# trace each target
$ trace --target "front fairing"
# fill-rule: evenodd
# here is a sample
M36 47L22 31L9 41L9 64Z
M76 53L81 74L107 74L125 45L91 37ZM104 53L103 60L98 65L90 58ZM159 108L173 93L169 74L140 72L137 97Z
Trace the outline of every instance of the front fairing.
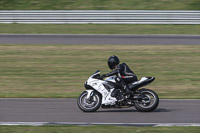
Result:
M107 81L115 83L117 82L115 80L116 76L112 76L108 77L104 80Z
M107 81L102 80L97 77L100 76L100 70L99 72L95 72L94 74L90 76L88 80L86 81L85 86L89 86L93 89L91 90L96 90L98 92L102 95L102 104L108 105L112 105L115 104L116 100L117 102L116 98L112 97L111 98L111 94L114 89L114 87L109 90L106 89L104 85Z
M87 85L88 87L88 85L95 89L95 90L99 89L97 87L97 84L99 87L99 84L102 84L103 80L98 79L98 78L100 75L100 71L97 70L94 74L91 75L85 83L85 87Z
M104 79L106 80L102 80L98 78L100 75L100 71L96 71L93 75L92 74L86 82L87 84L92 86L93 87L97 85L98 83L100 87L100 83L102 86L104 82L105 83L109 82L116 83L115 78L117 77L115 76L111 76ZM95 89L97 89L96 87Z

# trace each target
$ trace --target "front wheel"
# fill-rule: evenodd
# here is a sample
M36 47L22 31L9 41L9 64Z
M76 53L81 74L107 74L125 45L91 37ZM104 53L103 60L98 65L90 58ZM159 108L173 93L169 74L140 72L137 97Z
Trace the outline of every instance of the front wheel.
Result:
M139 89L141 96L142 94L144 98L139 100L137 100L136 104L135 102L135 107L138 111L143 112L148 112L152 111L156 109L159 103L159 99L157 94L152 90L148 89L141 89L140 91Z
M82 111L87 112L94 112L99 109L99 108L101 105L101 97L96 91L90 99L87 99L87 95L88 93L89 92L85 91L79 96L77 103L78 106Z

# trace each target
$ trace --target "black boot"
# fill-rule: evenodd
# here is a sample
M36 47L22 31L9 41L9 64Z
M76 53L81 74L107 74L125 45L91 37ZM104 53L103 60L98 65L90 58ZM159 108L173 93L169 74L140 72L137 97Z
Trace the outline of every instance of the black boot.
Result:
M123 96L122 92L118 95L117 100L119 102L120 102L124 100L124 96Z
M125 87L124 91L125 89L124 94L125 98L129 98L131 93L131 90L129 90L128 86L125 86Z

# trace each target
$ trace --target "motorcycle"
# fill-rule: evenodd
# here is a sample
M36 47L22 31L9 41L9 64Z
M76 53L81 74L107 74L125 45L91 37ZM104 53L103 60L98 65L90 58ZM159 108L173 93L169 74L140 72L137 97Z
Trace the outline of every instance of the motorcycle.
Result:
M85 86L86 90L82 92L78 98L77 103L78 106L82 111L87 112L93 112L97 111L100 107L105 108L125 108L134 106L138 111L143 112L147 112L154 111L157 107L159 103L159 98L157 94L152 90L143 88L139 89L140 88L149 84L155 80L155 78L153 77L143 77L138 81L137 81L127 85L130 91L130 93L125 95L125 92L116 81L117 81L117 78L123 78L119 75L120 76L111 76L106 78L105 80L101 79L100 72L98 69L94 74L93 73L85 83Z

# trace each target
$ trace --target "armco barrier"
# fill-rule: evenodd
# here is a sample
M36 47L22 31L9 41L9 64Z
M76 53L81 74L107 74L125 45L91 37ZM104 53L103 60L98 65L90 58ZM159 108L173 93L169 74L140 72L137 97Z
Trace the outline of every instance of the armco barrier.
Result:
M46 24L98 24L200 24L200 11L194 11L172 10L1 10L0 13L0 23L23 23Z

